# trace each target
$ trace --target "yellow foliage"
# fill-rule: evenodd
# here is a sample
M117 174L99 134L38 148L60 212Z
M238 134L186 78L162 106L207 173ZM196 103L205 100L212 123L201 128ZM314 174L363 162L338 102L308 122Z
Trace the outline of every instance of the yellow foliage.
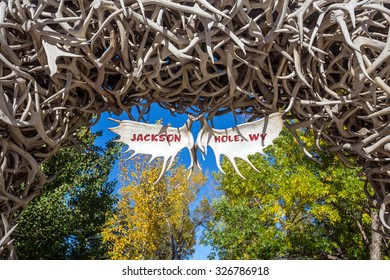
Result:
M110 217L103 232L104 239L109 245L109 254L112 259L173 259L178 254L183 256L190 253L195 242L194 227L189 215L189 206L195 199L200 188L206 181L206 177L199 172L195 172L190 179L187 179L188 172L184 166L174 165L164 178L155 184L160 172L161 164L158 160L148 164L146 159L139 158L126 164L128 168L131 164L135 171L127 171L131 176L124 174L120 177L128 179L122 182L126 184L121 190L121 196L117 206L117 213ZM171 247L180 242L182 252L173 252Z

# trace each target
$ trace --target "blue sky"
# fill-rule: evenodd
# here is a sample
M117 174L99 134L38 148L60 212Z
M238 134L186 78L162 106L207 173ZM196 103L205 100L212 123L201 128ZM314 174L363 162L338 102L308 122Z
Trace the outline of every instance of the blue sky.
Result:
M157 105L152 105L152 108L149 114L145 117L148 123L154 123L158 120L162 119L164 126L169 124L175 127L179 127L183 126L187 119L187 114L178 114L174 116L167 110L163 109ZM108 120L108 117L119 120L127 120L128 118L127 114L122 114L119 116L107 113L103 113L100 119L95 126L91 127L93 132L99 131L103 131L103 136L98 139L95 144L103 146L109 140L115 137L115 133L111 132L108 128L118 126L115 122ZM208 147L207 155L204 161L202 158L198 150L198 158L203 171L211 176L212 172L218 171L214 154L212 150ZM232 114L225 114L225 115L214 118L213 127L221 129L231 127L237 125L237 124ZM195 203L195 204L204 196L211 198L216 197L215 184L211 178L201 190ZM196 246L193 259L201 260L207 259L207 256L210 252L210 247L206 246ZM183 163L188 167L190 161L190 157L187 149L183 149L178 156L179 161ZM200 121L195 121L192 127L192 133L195 140L200 130ZM110 174L109 180L115 180L118 176L118 167L116 163ZM238 121L243 121L243 119L238 117ZM120 187L118 183L118 188Z

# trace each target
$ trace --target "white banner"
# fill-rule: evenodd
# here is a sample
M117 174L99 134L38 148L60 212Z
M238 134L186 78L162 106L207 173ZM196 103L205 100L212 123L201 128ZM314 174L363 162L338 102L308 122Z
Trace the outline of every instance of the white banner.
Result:
M193 164L192 149L194 145L194 140L190 130L192 122L188 121L182 128L176 128L155 124L147 124L128 120L120 121L110 119L119 123L119 126L114 128L110 128L110 130L118 134L120 137L119 141L128 145L128 151L130 150L134 151L131 157L132 157L138 154L146 154L152 156L150 160L151 161L157 157L163 157L163 167L157 181L159 181L165 171L168 170L177 154L186 147L189 151L191 156L191 168Z
M196 143L197 147L202 151L202 154L206 154L207 150L207 146L210 146L214 152L216 159L216 163L219 169L223 172L220 163L220 159L221 155L225 155L229 159L237 173L243 178L245 178L238 169L234 158L240 158L244 160L254 169L258 171L249 160L248 156L258 152L261 153L267 147L272 144L274 140L278 137L284 125L282 117L283 113L274 113L267 117L253 122L243 124L227 129L214 129L208 126L207 121L203 121L201 130L197 138Z
M253 168L257 170L248 159L248 156L258 152L262 153L263 149L272 144L274 139L277 138L282 130L284 123L282 117L284 113L275 113L263 119L256 121L239 125L228 129L214 129L209 126L204 118L202 118L202 126L196 141L196 145L194 145L194 139L191 133L192 120L188 119L187 123L183 127L179 128L169 127L156 124L148 124L132 121L115 121L119 123L119 127L109 128L120 136L119 141L128 145L128 150L134 151L133 156L137 154L147 154L152 156L151 160L157 157L163 157L163 167L160 175L157 181L161 178L162 174L169 168L177 154L186 147L190 153L191 161L190 168L192 168L196 150L199 149L204 157L207 152L207 146L210 146L214 151L218 168L223 172L220 163L220 159L221 155L225 155L232 163L237 173L244 178L236 166L235 158L240 158L245 160Z

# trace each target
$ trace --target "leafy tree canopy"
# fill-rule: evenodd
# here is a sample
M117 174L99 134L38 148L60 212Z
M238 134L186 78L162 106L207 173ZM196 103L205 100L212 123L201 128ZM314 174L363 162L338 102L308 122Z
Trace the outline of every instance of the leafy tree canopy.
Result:
M222 165L227 174L216 174L220 184L219 188L224 194L212 203L212 218L205 231L204 242L213 246L213 251L209 258L232 259L366 259L370 256L371 217L364 191L364 183L358 175L358 170L344 167L337 158L322 151L312 152L323 164L317 163L307 157L289 133L283 132L280 138L276 139L273 146L268 148L266 156L255 155L251 160L260 172L254 172L247 163L240 161L238 166L247 179L243 180L237 175L229 162L225 159ZM301 136L309 150L313 147L312 137Z
M119 156L120 148L113 142L108 142L105 148L94 146L94 141L101 133L92 134L87 127L80 130L78 136L83 143L81 148L66 148L62 150L43 165L44 173L55 175L55 179L44 186L42 196L32 201L20 216L18 230L19 236L15 242L19 259L100 259L105 258L107 249L102 243L101 231L106 219L106 212L111 211L116 199L113 193L116 182L107 182L110 171L115 161Z
M187 259L194 251L196 229L202 222L202 217L198 215L191 216L190 206L194 201L201 187L206 182L206 177L197 171L188 179L188 172L183 165L174 164L161 180L156 183L161 167L161 161L156 160L149 164L144 156L131 161L122 162L121 179L124 186L121 190L121 195L114 215L110 217L103 232L104 239L109 245L109 256L113 259Z

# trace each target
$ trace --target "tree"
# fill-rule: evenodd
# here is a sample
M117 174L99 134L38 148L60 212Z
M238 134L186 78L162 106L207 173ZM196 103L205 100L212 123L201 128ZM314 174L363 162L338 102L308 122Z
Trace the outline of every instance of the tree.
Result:
M105 148L94 146L94 141L101 133L92 134L88 128L83 128L78 135L83 144L84 149L66 148L43 165L44 173L56 175L54 180L44 186L42 196L32 201L23 212L19 220L18 232L20 236L15 241L19 259L100 259L105 257L107 248L103 246L101 233L105 220L107 211L111 211L116 201L116 197L113 193L116 182L107 182L109 173L115 161L119 156L120 149L118 145L111 141L107 143Z
M195 232L198 226L202 223L202 219L191 217L190 206L194 201L201 187L206 182L206 177L199 172L194 173L187 179L188 172L183 165L174 164L170 171L159 182L155 183L161 169L161 161L156 160L148 164L145 157L140 157L135 160L130 161L130 165L123 162L121 170L123 186L118 204L115 213L107 222L103 233L104 239L109 246L109 256L113 259L184 259L193 254L195 242ZM128 171L130 167L134 171Z
M304 155L299 146L289 133L283 132L281 137L274 141L274 145L268 149L268 156L253 156L252 161L261 173L254 172L245 162L239 162L239 167L248 180L242 180L234 171L230 163L224 160L222 165L226 173L217 175L220 184L219 188L223 193L222 197L212 204L213 213L204 236L204 242L213 245L213 251L209 258L218 257L222 259L366 259L370 258L371 236L371 219L369 207L363 190L364 184L357 174L357 170L343 166L335 156L330 155L323 151L314 151L314 156L323 163L319 165ZM313 146L312 138L300 135L309 149ZM381 250L386 250L384 245Z

